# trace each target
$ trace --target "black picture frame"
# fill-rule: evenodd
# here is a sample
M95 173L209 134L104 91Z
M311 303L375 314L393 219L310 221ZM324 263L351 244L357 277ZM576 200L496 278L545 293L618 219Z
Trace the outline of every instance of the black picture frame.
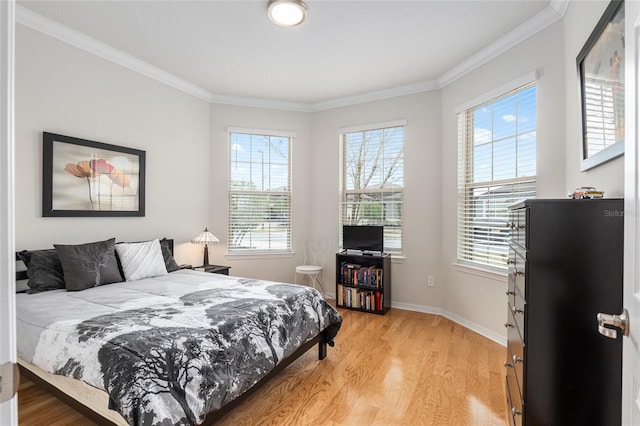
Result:
M145 216L145 181L146 155L145 151L53 133L43 132L43 170L42 217L128 217Z
M624 153L624 69L625 65L624 44L624 0L613 0L609 4L584 46L576 58L580 89L582 143L581 144L581 170L585 171L618 157Z

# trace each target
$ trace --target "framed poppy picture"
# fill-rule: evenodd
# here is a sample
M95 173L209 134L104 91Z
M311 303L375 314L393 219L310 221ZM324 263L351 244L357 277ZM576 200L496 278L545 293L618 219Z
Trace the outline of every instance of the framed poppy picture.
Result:
M145 151L67 136L43 132L43 217L84 217L145 216Z

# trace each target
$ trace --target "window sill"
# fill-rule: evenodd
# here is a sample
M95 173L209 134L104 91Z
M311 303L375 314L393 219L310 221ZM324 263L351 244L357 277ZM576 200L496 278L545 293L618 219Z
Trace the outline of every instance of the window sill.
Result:
M452 263L456 271L468 274L474 275L504 283L507 283L508 279L508 272L490 268L488 267L483 268L483 267L473 265L457 263Z
M250 253L226 253L225 258L229 260L235 260L258 259L263 259L286 258L292 258L295 254L292 252L276 252L272 253L266 252L254 252Z

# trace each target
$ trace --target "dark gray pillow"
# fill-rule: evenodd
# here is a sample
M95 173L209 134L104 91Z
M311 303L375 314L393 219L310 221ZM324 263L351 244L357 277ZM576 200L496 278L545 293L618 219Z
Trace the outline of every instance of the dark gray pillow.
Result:
M23 261L27 268L27 274L28 280L27 284L30 288L26 293L35 293L65 288L65 284L63 276L63 269L55 249L31 251L24 250L18 253L19 257Z
M77 245L61 245L53 244L60 260L64 274L65 287L69 291L75 291L82 290L106 284L124 281L119 271L115 255L115 238L108 239L110 240Z
M164 237L160 242L162 253L166 268L167 272L172 272L181 268L178 265L173 256L170 248L169 241Z

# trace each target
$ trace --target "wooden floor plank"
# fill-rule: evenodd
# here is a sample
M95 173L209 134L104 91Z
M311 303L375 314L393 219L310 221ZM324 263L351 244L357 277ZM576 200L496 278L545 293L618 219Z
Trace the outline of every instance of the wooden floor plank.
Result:
M392 308L386 315L381 316L340 309L344 319L343 326L325 360L318 361L315 349L304 355L221 420L219 425L329 425L338 426L370 424L381 425L508 425L504 389L503 347L441 316L401 310ZM47 426L92 425L91 421L23 378L19 391L19 426Z

